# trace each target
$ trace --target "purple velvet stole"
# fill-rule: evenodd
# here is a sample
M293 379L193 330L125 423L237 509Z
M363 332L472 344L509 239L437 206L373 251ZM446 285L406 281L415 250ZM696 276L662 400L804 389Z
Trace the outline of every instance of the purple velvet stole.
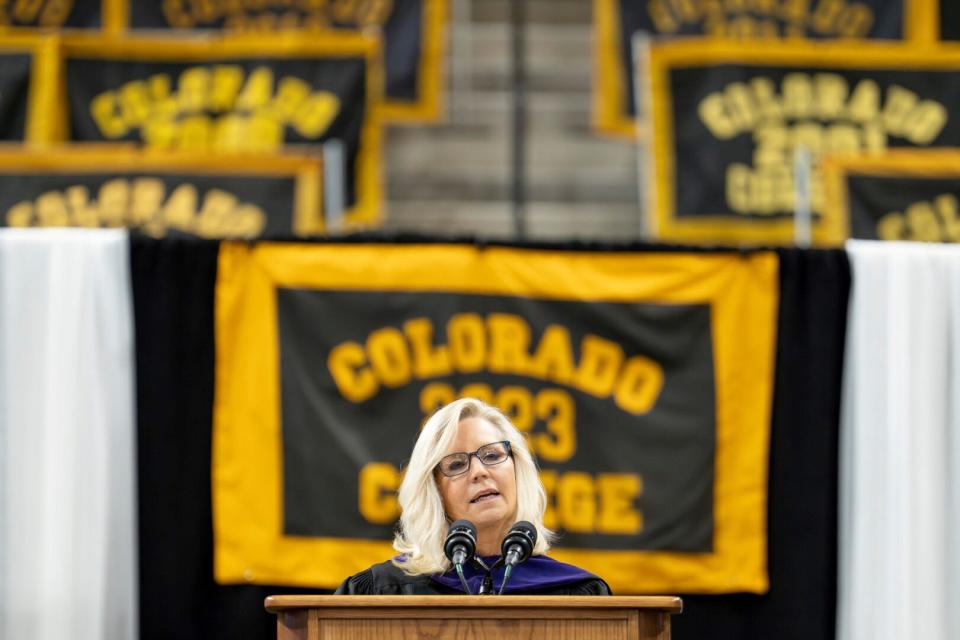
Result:
M570 584L597 577L592 574L572 565L560 562L545 556L533 556L526 561L514 567L513 571L504 593L521 593ZM472 593L477 594L487 571L471 564L464 566L464 576ZM452 569L444 574L431 576L432 580L447 587L463 592L463 588L455 571ZM505 567L501 565L494 569L492 575L494 593L499 592L504 577ZM481 558L487 566L491 566L498 560L499 555Z

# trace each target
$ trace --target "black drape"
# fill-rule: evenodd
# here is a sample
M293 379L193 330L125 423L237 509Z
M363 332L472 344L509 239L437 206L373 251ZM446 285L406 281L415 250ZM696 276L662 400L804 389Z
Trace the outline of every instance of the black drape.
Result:
M768 533L770 591L766 595L684 596L685 613L674 618L674 639L749 640L829 640L835 636L837 538L838 445L841 381L850 271L846 253L841 250L804 250L780 249L780 302L770 459Z
M275 621L263 610L263 599L269 594L290 592L279 588L251 586L219 586L213 582L213 546L210 479L214 361L214 295L218 242L181 239L156 240L132 237L131 260L136 335L140 589L140 627L142 640L261 639L275 638Z

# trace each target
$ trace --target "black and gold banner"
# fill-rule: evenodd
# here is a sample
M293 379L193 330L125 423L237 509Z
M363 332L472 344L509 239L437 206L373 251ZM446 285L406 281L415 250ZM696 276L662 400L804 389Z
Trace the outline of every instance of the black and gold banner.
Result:
M0 27L15 27L53 29L69 28L92 29L101 29L104 24L103 9L114 0L10 0L0 3Z
M933 242L960 242L960 149L938 149L934 150L899 150L872 157L859 156L828 158L824 164L824 179L826 192L825 215L843 229L846 238Z
M56 96L56 77L57 51L55 39L49 37L0 34L0 126L0 141L42 143L52 140L57 117Z
M140 143L147 149L223 153L266 153L294 150L320 155L333 142L342 152L347 225L368 226L378 221L383 204L380 177L381 131L379 112L382 82L377 41L360 35L330 34L322 38L293 35L272 40L238 38L205 41L68 39L63 43L67 138L73 141L128 141Z
M650 58L651 108L653 125L654 183L651 207L655 236L670 241L781 243L793 241L795 197L794 170L797 149L805 149L813 158L808 192L813 221L813 241L818 244L841 243L844 232L822 216L823 190L818 157L830 154L881 153L891 147L920 148L960 145L960 121L953 115L960 96L960 48L919 49L897 44L862 43L857 45L800 43L792 45L673 42L653 46Z
M215 572L218 582L333 587L347 575L392 556L390 542L398 511L394 492L420 425L436 408L462 395L475 396L501 407L528 437L550 499L545 523L563 534L555 555L603 575L616 591L761 592L766 591L766 477L777 308L777 260L774 254L602 254L446 245L247 245L232 243L221 246L217 291L217 355L214 452Z
M105 0L112 4L123 3L123 17L116 30L150 31L177 30L214 30L232 33L254 34L262 40L274 39L279 31L300 31L325 32L329 30L380 31L383 35L385 86L384 119L390 122L434 122L443 116L444 108L446 39L450 0L317 0L313 1L261 0L254 2L238 2L234 0L174 0L143 2L131 0Z
M744 39L771 38L908 40L914 42L928 42L935 39L936 0L738 0L731 2L716 0L594 0L594 54L597 71L594 121L597 129L606 133L635 137L634 80L631 45L634 34L645 34L657 39L696 36Z
M209 238L263 238L307 235L324 230L321 214L321 163L315 158L286 156L232 157L157 152L149 154L111 145L93 145L78 147L53 148L43 152L0 150L0 226L23 227L128 227L158 238L170 234L186 234Z

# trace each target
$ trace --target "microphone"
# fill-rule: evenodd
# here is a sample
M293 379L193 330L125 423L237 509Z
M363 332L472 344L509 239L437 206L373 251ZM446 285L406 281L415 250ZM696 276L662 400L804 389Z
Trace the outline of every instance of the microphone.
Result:
M505 560L506 567L503 582L497 595L502 595L512 572L514 566L523 562L529 558L537 541L538 534L536 528L530 523L526 521L518 521L510 530L502 542L501 551Z
M444 551L446 556L453 564L465 593L472 595L463 573L463 565L475 556L476 548L476 541L477 533L475 525L468 520L463 519L453 522L450 526L444 544Z

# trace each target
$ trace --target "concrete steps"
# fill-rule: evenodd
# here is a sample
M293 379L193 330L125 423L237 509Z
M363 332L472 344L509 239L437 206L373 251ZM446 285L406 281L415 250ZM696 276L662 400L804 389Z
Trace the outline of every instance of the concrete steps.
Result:
M388 211L387 228L396 231L471 233L484 237L511 238L513 233L510 163L511 134L510 51L509 7L506 0L452 0L451 51L447 122L433 127L399 127L388 130L386 140ZM632 240L638 237L636 148L628 142L601 138L590 130L592 0L528 0L527 56L527 219L530 239Z

